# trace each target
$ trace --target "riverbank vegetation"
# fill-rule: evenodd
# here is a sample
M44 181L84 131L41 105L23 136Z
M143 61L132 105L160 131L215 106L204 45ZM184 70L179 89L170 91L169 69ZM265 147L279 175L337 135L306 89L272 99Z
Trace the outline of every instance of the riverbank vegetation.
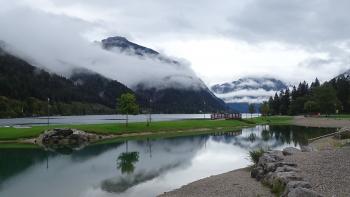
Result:
M145 135L150 134L156 134L162 132L169 134L179 132L207 132L220 130L220 131L236 129L252 126L258 124L289 124L293 117L283 116L272 116L270 117L260 117L247 120L185 120L175 121L153 122L149 126L144 122L130 123L126 128L124 123L106 124L96 124L74 125L51 125L50 128L72 128L94 133L105 135L115 135L130 134L132 133ZM0 129L0 140L15 140L23 138L31 138L37 136L49 128L46 126L35 126L28 128L2 127Z

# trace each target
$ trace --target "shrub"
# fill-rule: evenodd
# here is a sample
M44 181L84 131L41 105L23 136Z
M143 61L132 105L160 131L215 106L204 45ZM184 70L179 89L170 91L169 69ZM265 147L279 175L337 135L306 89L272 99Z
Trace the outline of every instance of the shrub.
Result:
M263 148L259 148L261 149L253 150L249 151L249 156L250 160L254 163L255 166L259 161L260 157L266 152Z

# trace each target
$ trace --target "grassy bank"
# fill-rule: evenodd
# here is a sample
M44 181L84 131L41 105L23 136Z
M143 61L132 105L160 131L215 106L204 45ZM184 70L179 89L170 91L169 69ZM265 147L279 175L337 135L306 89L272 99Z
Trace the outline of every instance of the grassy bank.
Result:
M117 135L133 133L137 133L144 134L142 133L154 134L161 133L173 134L186 132L187 133L204 132L223 131L233 129L238 129L244 127L252 126L256 124L289 124L292 118L285 116L274 116L270 117L264 117L242 120L182 120L176 121L154 122L148 127L144 122L134 123L130 123L126 128L124 123L106 124L96 124L74 125L52 125L51 128L74 128L89 132L106 135L112 134ZM22 128L4 127L0 128L0 141L13 140L36 137L49 128L46 126L34 126L30 128Z
M339 115L334 115L324 116L320 116L326 118L342 119L350 119L350 114L337 114Z

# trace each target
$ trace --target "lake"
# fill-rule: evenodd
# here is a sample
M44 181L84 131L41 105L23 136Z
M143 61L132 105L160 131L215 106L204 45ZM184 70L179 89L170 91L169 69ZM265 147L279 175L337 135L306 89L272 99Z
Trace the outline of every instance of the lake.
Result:
M125 122L125 115L84 115L82 116L53 116L49 117L49 122L51 124L59 125L60 124L90 124L113 123L120 123ZM39 125L46 125L48 122L48 117L28 117L26 118L18 118L0 119L0 126L5 126L24 125L28 126ZM152 121L167 121L187 119L205 119L203 118L209 119L211 114L151 114ZM145 122L149 116L149 114L142 114L138 115L129 115L129 122ZM242 118L249 118L252 116L249 114L242 114ZM254 113L252 117L257 117L260 115Z
M135 140L105 144L91 145L77 151L72 151L68 149L60 149L53 152L48 152L41 149L0 149L0 196L9 197L16 197L20 196L33 197L49 196L54 197L80 197L153 196L179 187L183 185L205 177L222 173L247 166L251 164L248 158L248 151L260 147L280 150L289 146L297 147L307 144L307 139L335 131L332 129L309 128L293 126L261 126L248 128L223 134L223 133L171 138Z

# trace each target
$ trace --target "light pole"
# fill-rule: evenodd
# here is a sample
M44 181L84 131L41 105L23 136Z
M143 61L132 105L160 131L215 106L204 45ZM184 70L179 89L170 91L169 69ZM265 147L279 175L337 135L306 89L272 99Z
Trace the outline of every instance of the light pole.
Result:
M206 103L207 102L203 101L204 105L204 111L203 109L204 113L204 119L206 119Z
M49 110L50 98L47 98L47 125L49 128L50 120L50 111Z
M149 122L150 124L152 120L152 116L151 118L152 112L151 113L152 110L152 99L149 99Z

